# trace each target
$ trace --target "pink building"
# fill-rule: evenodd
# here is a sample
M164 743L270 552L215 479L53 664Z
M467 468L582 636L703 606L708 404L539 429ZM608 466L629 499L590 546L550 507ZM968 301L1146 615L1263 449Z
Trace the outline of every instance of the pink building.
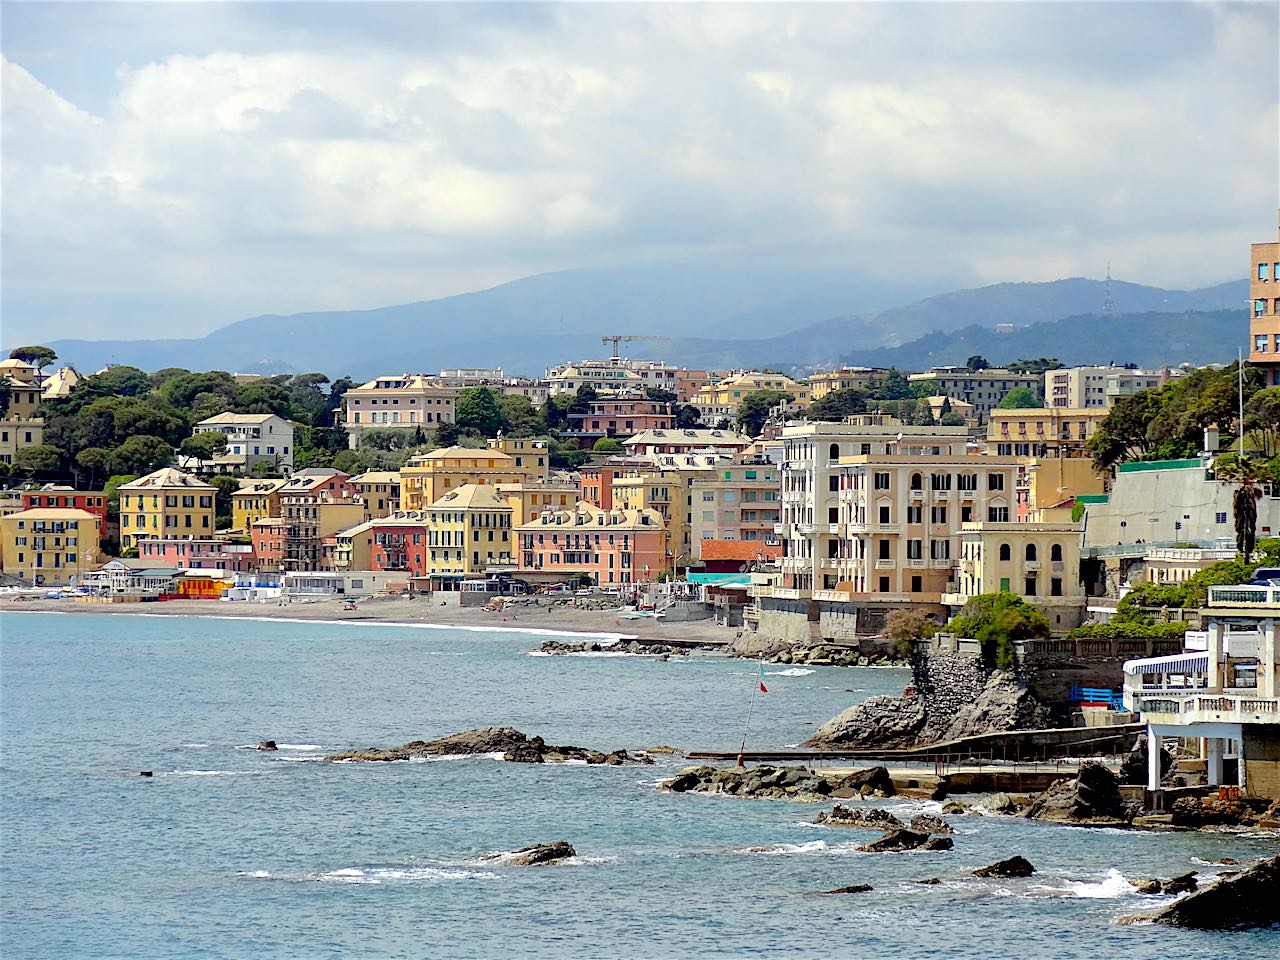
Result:
M586 502L579 502L572 510L545 511L534 520L517 528L519 568L522 573L561 574L567 579L576 575L585 575L595 584L606 586L638 583L654 580L666 570L665 527L661 515L653 509L602 509Z
M571 428L565 434L577 439L580 447L590 449L597 440L604 438L626 439L648 430L666 430L672 426L672 411L669 403L652 400L640 394L616 395L605 394L590 403L588 411L581 414L570 414Z
M425 520L405 518L399 521L393 517L379 519L372 528L373 538L371 546L371 568L376 571L403 572L409 578L428 578L431 572L429 558L429 528Z
M280 572L284 551L284 540L285 522L279 518L265 518L254 523L251 528L251 539L254 557L259 572Z
M168 538L143 538L138 541L139 559L156 567L170 567L178 569L224 570L234 572L255 572L257 568L252 543L233 542L225 538L196 539L172 537Z

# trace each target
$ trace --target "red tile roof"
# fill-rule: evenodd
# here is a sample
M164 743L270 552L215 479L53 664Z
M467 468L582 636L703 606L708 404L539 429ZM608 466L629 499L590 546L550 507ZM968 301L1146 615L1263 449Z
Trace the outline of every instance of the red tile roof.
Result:
M767 560L778 559L782 554L782 545L769 545L759 541L701 540L700 545L701 551L700 556L703 561L718 560L754 561L762 557Z

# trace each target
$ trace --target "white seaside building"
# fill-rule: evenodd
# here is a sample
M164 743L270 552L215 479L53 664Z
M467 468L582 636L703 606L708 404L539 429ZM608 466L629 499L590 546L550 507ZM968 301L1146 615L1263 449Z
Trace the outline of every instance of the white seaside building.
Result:
M1127 708L1139 712L1147 725L1149 750L1148 788L1157 798L1160 787L1159 748L1162 738L1200 738L1209 786L1224 785L1224 761L1235 767L1233 781L1245 796L1280 798L1280 669L1276 636L1280 630L1280 587L1242 586L1210 587L1203 632L1187 634L1186 650L1177 655L1126 661L1123 697Z

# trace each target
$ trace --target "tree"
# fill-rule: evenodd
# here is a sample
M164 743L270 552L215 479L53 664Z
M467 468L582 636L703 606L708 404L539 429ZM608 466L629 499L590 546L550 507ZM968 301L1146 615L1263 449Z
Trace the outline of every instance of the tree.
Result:
M989 369L991 365L987 359L980 355L971 355L966 362L966 369L973 372Z
M1219 479L1236 485L1232 495L1233 518L1235 527L1237 551L1247 562L1251 559L1256 541L1257 513L1257 502L1264 494L1258 483L1264 478L1259 465L1248 459L1232 455L1223 455L1215 460L1215 473Z
M1029 359L1025 358L1016 360L1006 365L1007 369L1017 373L1030 373L1042 376L1046 371L1062 369L1066 366L1056 357L1052 358L1040 357L1041 358Z
M790 396L784 392L773 390L760 390L748 394L739 405L737 416L737 423L744 433L754 438L762 432L764 424L775 406L780 403L789 402Z
M473 387L460 390L455 406L455 422L461 430L471 432L487 438L496 436L503 424L501 412L493 394L487 387Z
M899 400L909 398L913 395L910 383L905 374L895 368L891 367L886 374L881 387L876 395L879 399L892 400Z
M615 454L623 452L624 448L622 443L619 439L612 437L601 437L595 441L592 448L594 453L601 454Z
M84 489L96 489L98 476L105 472L107 459L110 451L102 447L90 447L81 450L75 454L74 460L77 466L86 472Z
M125 475L114 475L109 478L104 486L104 491L107 507L108 518L119 520L119 493L118 488L137 479L137 475L127 474Z
M169 381L180 376L188 375L192 372L184 368L172 367L166 367L151 373L148 379L151 391L157 390Z
M898 609L890 612L886 618L883 635L895 640L899 653L906 655L910 653L912 644L917 640L930 638L937 632L938 624L924 613L916 610L906 610Z
M11 471L13 475L37 479L55 479L61 472L62 452L58 448L45 444L23 447L15 453L12 460Z
M500 395L495 398L500 412L501 428L505 435L515 437L531 437L543 435L548 431L540 413L528 397L519 395Z
M1046 617L1036 608L1010 591L977 595L969 600L958 615L948 623L947 630L961 637L976 639L980 643L984 662L988 668L1013 669L1016 665L1015 643L1020 640L1049 636L1051 629Z
M173 459L173 446L164 439L151 435L131 436L108 454L105 467L113 474L127 474L142 475L170 465Z
M225 435L217 431L210 430L194 434L183 440L180 447L180 452L185 456L195 459L199 465L197 469L202 469L205 462L215 459L219 455L226 452L227 446L227 440Z
M235 394L235 410L241 413L274 414L286 419L306 420L305 414L295 408L287 391L280 384L270 380L259 380L248 383L238 389Z
M152 389L152 382L146 373L137 367L126 365L119 365L110 367L87 378L84 383L101 396L143 396Z
M6 376L0 376L0 418L4 417L8 411L12 396L12 381Z
M865 392L859 389L843 389L832 391L812 403L805 409L804 414L807 419L818 421L840 421L849 416L865 412L867 404L867 397Z
M287 381L284 388L295 412L305 413L305 422L314 425L324 425L330 422L330 392L321 388L330 383L329 377L321 373L314 372L295 375Z
M679 429L695 429L704 427L698 407L686 404L677 406L674 411L673 426Z
M240 488L240 481L236 477L224 474L219 474L210 477L208 482L216 488L215 499L215 527L220 528L230 527L232 518L232 497Z
M56 352L47 346L34 345L17 347L11 351L10 358L22 360L35 366L37 370L37 377L41 376L44 367L56 361L57 357Z
M1030 387L1017 387L1008 392L997 405L998 409L1031 409L1039 406L1035 393Z
M644 392L647 399L657 402L666 403L673 406L679 402L679 396L674 392L657 387L646 387Z
M222 371L207 371L174 376L162 384L156 391L160 397L177 409L189 409L198 394L207 393L219 394L234 404L237 397L237 385L229 373Z
M333 456L332 464L333 468L353 476L364 472L369 468L366 460L356 450L344 449Z
M944 414L940 417L938 422L940 426L966 426L966 420L964 416L957 413L952 412Z

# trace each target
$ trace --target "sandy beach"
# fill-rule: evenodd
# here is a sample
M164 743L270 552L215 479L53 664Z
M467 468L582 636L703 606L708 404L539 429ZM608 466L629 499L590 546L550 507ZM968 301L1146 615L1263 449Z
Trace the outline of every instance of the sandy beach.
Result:
M655 641L669 640L719 642L731 641L739 630L716 625L713 620L668 623L650 618L623 619L617 611L584 610L562 605L542 607L520 607L502 612L446 605L428 598L377 597L361 601L356 611L344 610L342 600L328 600L279 606L273 603L226 602L211 600L176 600L148 603L111 604L81 603L70 600L38 599L0 603L0 613L62 613L125 616L199 616L288 620L500 628L553 631L586 635L619 635Z

